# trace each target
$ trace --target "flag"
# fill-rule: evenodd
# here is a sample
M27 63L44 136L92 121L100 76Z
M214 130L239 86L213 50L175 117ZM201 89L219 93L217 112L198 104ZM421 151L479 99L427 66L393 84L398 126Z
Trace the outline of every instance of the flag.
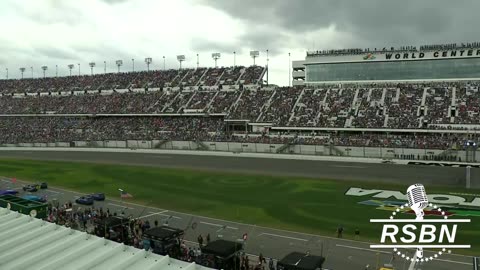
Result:
M12 177L11 182L15 184L17 180L15 179L17 178L13 178Z
M132 198L133 196L125 191L122 190L120 196L122 198Z

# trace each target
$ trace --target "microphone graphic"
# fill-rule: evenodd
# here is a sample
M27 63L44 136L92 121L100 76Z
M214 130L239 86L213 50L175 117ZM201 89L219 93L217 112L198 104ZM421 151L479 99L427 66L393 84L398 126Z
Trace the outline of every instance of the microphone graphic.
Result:
M428 205L428 199L425 190L424 186L421 184L415 184L410 186L407 190L407 194L409 206L415 213L416 215L416 220L423 220L424 214L424 213L423 209L427 207ZM422 258L423 256L423 248L417 248L417 257Z

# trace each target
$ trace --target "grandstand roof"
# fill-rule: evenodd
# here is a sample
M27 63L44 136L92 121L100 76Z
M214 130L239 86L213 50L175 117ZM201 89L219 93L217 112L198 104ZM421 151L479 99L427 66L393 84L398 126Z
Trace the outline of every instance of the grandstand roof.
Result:
M204 270L211 269L202 266L173 259L167 256L162 256L138 249L61 226L2 208L0 208L0 269L6 270L21 269L51 270L56 269L127 269L192 270Z

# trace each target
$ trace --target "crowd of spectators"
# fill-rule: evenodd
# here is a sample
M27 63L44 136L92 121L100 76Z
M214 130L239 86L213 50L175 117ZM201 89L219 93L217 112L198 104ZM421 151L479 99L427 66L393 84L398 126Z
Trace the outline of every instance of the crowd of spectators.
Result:
M422 51L445 50L450 50L470 48L480 48L480 42L472 42L470 43L463 43L459 44L455 43L449 44L441 44L425 45L419 46L418 50L416 46L408 45L407 46L391 47L389 48L385 47L381 49L379 48L369 49L371 48L359 48L337 49L327 50L307 51L307 57L315 56L332 55L354 55L370 53L393 52L415 52Z
M472 84L468 85L465 85L461 87L457 88L456 95L457 112L457 116L455 119L455 123L462 124L479 124L480 110L480 93L479 84Z
M301 88L296 88L282 87L284 88L279 88L275 91L273 96L268 107L264 112L259 122L267 122L272 123L276 126L287 126L293 109L297 101L299 96L303 89Z
M225 85L235 85L237 82L242 73L242 70L246 69L242 66L237 66L235 67L227 68L224 73L220 80L221 80L222 84Z
M356 107L357 111L356 116L353 120L352 126L356 127L371 128L383 128L385 120L384 105L382 98L384 90L381 88L373 88L369 89L365 88L361 88L357 97Z
M351 88L343 88L341 89L329 89L326 100L325 104L321 107L319 117L317 121L317 127L338 127L342 128L345 127L346 120L350 117L351 113L351 108L354 98L355 94L355 90Z
M309 89L305 89L302 94L297 105L294 109L293 116L289 122L288 126L297 127L311 127L316 126L316 120L319 115L320 109L324 102L328 90L322 89L315 89L317 90Z
M187 75L184 77L182 82L184 85L191 86L197 86L205 72L207 72L207 68L198 68L194 70L189 70Z
M0 144L71 142L80 141L104 141L147 140L206 141L251 143L284 144L288 143L312 145L324 145L328 143L339 146L381 147L402 148L433 149L441 149L445 150L451 147L462 147L465 141L478 138L459 133L401 133L367 132L359 133L354 131L340 133L324 131L321 133L303 134L287 132L277 133L273 132L251 133L242 134L228 132L226 124L221 117L96 117L92 118L80 117L1 117L0 122Z
M432 127L446 129L459 129L479 127L478 117L480 113L480 98L479 83L446 83L382 85L353 85L332 87L326 86L319 88L297 88L283 87L271 89L243 90L194 90L190 89L179 91L166 90L162 91L119 91L111 93L96 93L64 95L36 95L4 96L0 97L0 114L132 114L185 113L185 110L198 110L202 112L226 114L228 119L256 121L270 123L275 126L302 127L420 129Z
M234 105L241 93L240 91L221 91L217 93L217 94L214 98L208 109L209 114L210 113L225 113L225 114L229 112L231 107Z
M212 68L208 69L208 70L202 79L201 84L200 82L201 85L210 86L216 86L226 69L226 68L221 67L223 68Z
M259 66L250 66L245 69L245 71L240 78L240 82L244 84L245 85L256 84L260 84L262 83L261 79L263 74L264 74L265 70L263 67Z
M186 109L190 109L206 111L208 105L209 105L213 98L218 92L210 91L198 91L194 93L194 95L188 104L187 103Z
M436 87L432 88L426 88L426 94L425 103L426 111L424 119L424 122L435 125L436 124L441 124L450 123L450 119L448 116L449 109L451 105L451 101L452 89L448 87Z
M390 128L409 129L413 129L420 128L420 114L419 109L421 105L423 96L424 88L418 86L414 84L409 84L407 85L403 85L397 89L397 93L398 99L393 100L391 105L387 109L388 119L387 126Z
M274 91L265 91L246 91L242 92L241 96L228 116L229 119L240 119L249 120L255 122L260 115L267 103L270 99L275 93Z

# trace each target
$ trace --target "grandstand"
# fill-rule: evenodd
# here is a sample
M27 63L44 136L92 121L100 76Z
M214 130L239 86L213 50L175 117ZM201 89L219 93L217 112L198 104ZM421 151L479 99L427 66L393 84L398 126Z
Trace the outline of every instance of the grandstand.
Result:
M466 141L478 141L480 102L480 48L474 44L452 44L384 49L364 50L357 49L308 52L305 60L293 62L293 87L277 87L262 84L267 68L258 66L206 68L118 73L96 75L14 80L0 80L0 119L3 145L15 145L21 143L51 143L55 142L144 140L273 143L289 145L327 145L331 147L381 147L443 150L435 156L454 158L457 150L464 150ZM340 148L330 153L343 154ZM473 154L470 161L476 160ZM19 137L18 130L23 131Z

